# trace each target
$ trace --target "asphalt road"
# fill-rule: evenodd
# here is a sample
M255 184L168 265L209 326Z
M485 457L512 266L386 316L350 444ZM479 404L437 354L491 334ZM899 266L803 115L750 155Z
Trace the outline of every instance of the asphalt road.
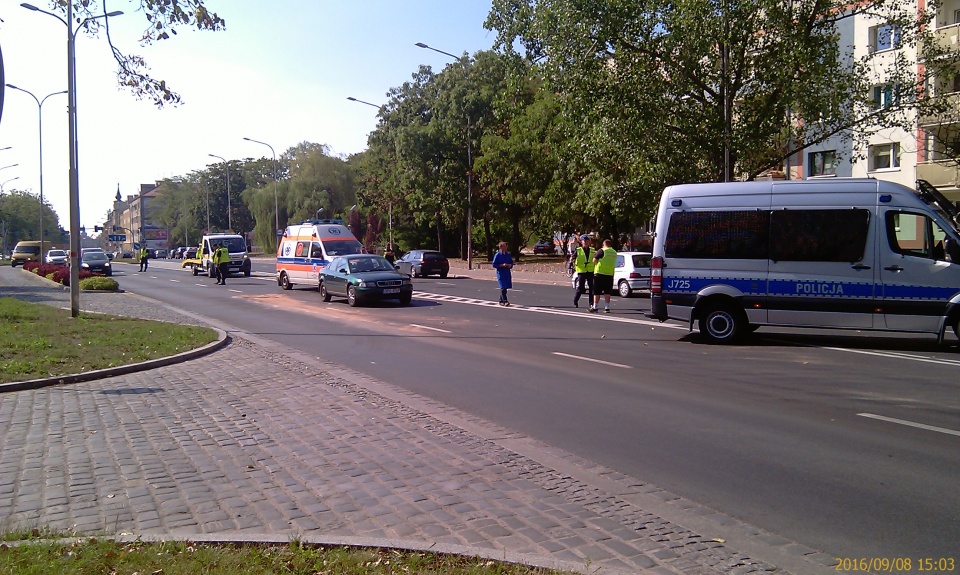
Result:
M930 337L762 329L747 343L735 346L710 346L675 323L659 324L646 319L647 298L613 299L611 315L594 315L572 308L569 287L516 283L509 309L496 306L497 289L489 271L471 272L472 278L415 279L414 306L387 304L351 309L343 299L324 304L316 290L303 285L284 292L268 274L230 279L224 287L180 269L177 261L152 261L147 274L118 263L116 276L123 288L215 319L438 400L529 435L836 557L960 558L960 404L958 347L938 348ZM270 269L262 261L255 269Z

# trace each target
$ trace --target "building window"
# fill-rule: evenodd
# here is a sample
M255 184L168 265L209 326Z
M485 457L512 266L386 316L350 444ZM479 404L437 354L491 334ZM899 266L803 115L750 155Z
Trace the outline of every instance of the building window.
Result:
M876 52L894 49L899 47L900 43L900 31L898 27L890 24L884 24L870 28L870 39L872 51Z
M896 86L892 84L888 84L884 85L878 85L873 87L873 104L875 109L882 109L889 108L897 104L898 100L898 96Z
M872 171L882 170L899 169L900 165L899 162L900 148L899 144L887 144L872 146L869 149L869 169Z
M809 174L810 177L823 176L831 176L836 175L836 171L837 163L835 150L812 152L808 154Z

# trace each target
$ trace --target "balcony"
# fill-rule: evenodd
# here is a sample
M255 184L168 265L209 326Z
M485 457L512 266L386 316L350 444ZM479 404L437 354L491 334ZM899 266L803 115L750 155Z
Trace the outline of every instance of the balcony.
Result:
M941 50L954 51L960 50L960 24L951 24L944 26L938 27L934 33L934 40Z
M934 186L938 188L951 187L957 187L960 174L960 169L953 161L934 161L932 162L922 162L917 164L916 169L916 177L927 181Z
M960 109L960 92L954 92L935 96L934 98L942 99L946 101L948 105L946 109L954 111L943 114L931 114L918 117L918 125L922 127L951 124L957 123L960 119L955 111Z

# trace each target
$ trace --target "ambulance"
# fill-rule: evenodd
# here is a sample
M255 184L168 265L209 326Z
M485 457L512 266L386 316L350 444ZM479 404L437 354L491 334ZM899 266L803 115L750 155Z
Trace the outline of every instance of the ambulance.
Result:
M948 328L960 337L960 210L931 185L920 179L915 189L876 179L834 178L796 181L762 181L675 185L664 190L659 207L651 264L651 316L661 321L674 319L698 325L701 334L714 343L727 343L762 326L873 330L934 334L941 343Z
M319 273L334 257L353 254L365 253L363 246L340 219L305 220L302 224L288 226L285 230L278 247L276 269L277 284L285 290L290 290L296 284L305 284L313 288L319 288Z

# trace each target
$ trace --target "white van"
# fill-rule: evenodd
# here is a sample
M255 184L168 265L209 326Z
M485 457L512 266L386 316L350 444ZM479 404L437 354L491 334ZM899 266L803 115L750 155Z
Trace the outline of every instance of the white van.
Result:
M651 317L661 320L676 319L699 324L700 333L713 342L726 343L763 325L897 331L936 334L940 343L948 326L957 334L960 315L960 236L957 223L958 209L929 184L919 180L917 190L875 179L830 178L824 180L741 182L669 186L663 193L658 210L651 268Z
M308 220L300 224L288 226L285 230L278 247L276 269L276 275L279 286L286 290L292 289L294 284L304 283L313 288L319 288L319 273L333 257L347 255L365 253L363 246L341 220L323 219L321 220Z

